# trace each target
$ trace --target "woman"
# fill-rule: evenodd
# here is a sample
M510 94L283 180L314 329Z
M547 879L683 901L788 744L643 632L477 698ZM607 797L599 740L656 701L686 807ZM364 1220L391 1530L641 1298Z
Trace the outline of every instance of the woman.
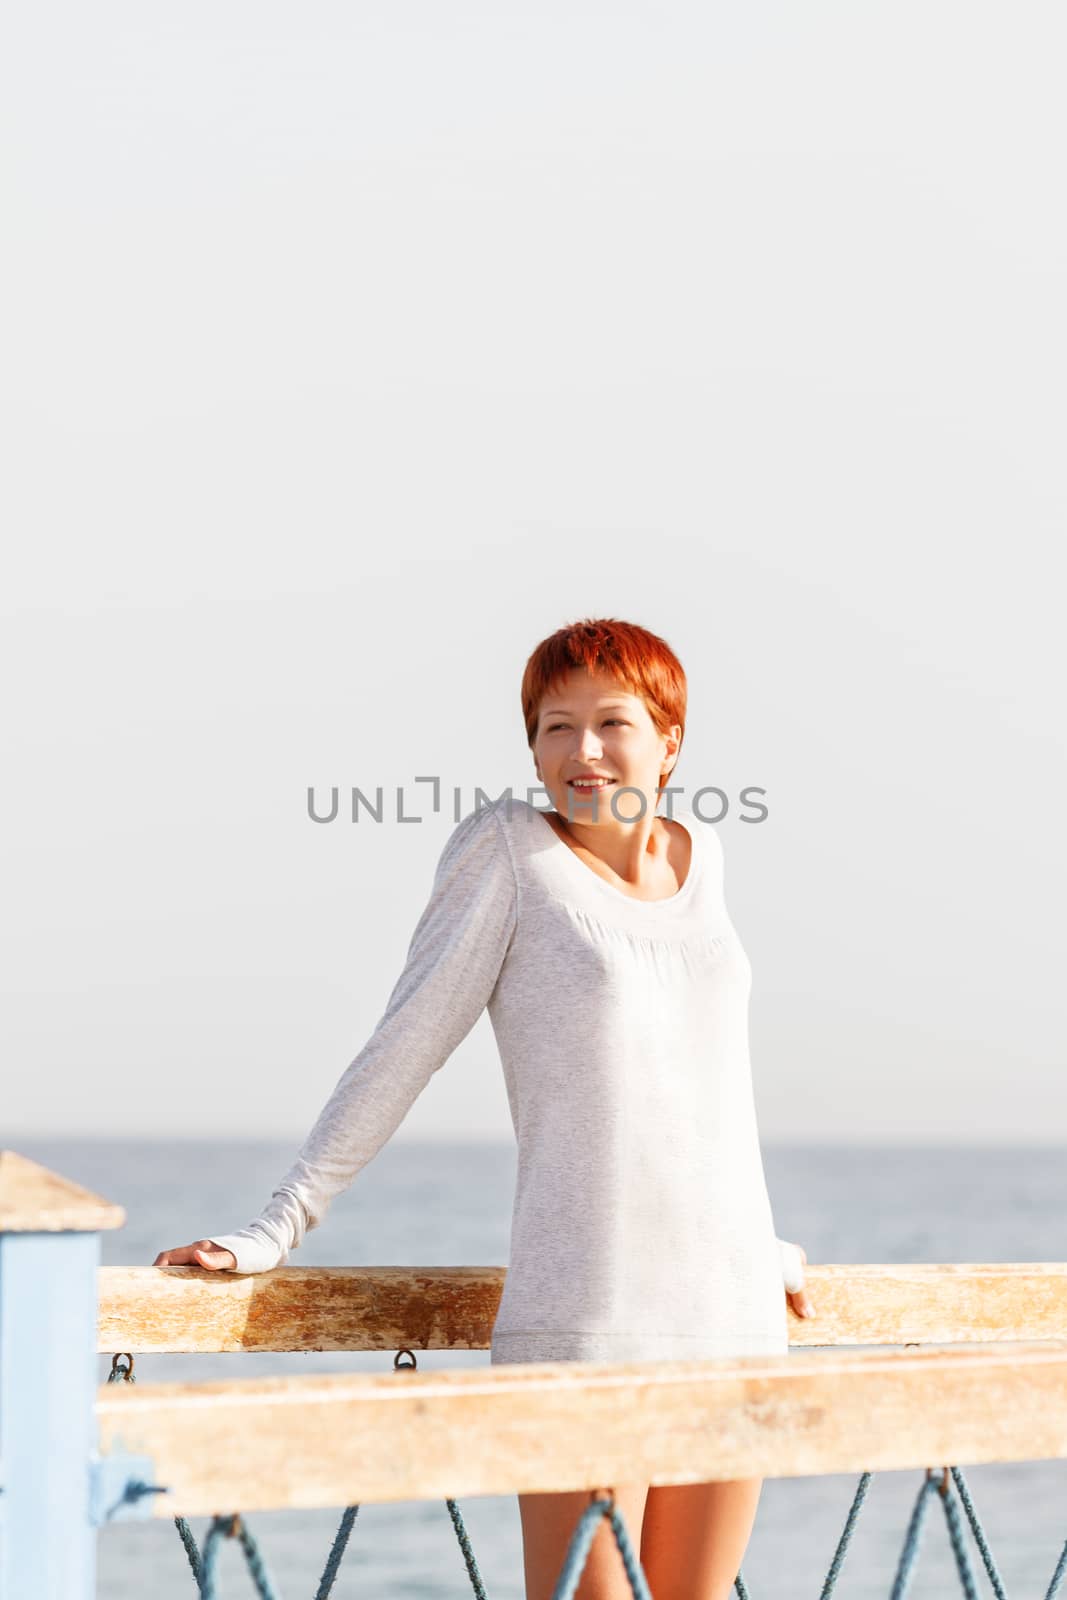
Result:
M725 908L721 841L683 805L668 819L655 810L680 753L686 714L686 676L666 641L636 625L606 618L567 625L537 646L525 666L521 702L537 777L556 809L542 810L507 796L464 817L446 843L402 973L370 1041L348 1067L269 1204L246 1228L159 1253L154 1263L259 1273L280 1264L391 1136L422 1089L488 1008L499 1049L519 1152L509 1265L492 1339L491 1362L700 1359L788 1351L787 1306L807 1316L802 1249L775 1237L756 1124L746 1030L751 969ZM680 1486L614 1485L617 1500L656 1600L728 1600L749 1537L762 1485L760 1478ZM588 1491L520 1495L527 1600L550 1600ZM577 1600L626 1600L631 1590L607 1519L596 1532Z

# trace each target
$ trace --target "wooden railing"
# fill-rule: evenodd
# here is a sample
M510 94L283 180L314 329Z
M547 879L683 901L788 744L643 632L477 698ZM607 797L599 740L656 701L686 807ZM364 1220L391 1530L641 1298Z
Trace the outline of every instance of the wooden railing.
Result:
M122 1448L151 1457L156 1478L171 1490L152 1507L156 1515L425 1499L583 1488L640 1480L663 1485L750 1476L784 1477L1067 1457L1067 1340L1053 1347L1024 1345L936 1352L806 1352L786 1357L646 1364L550 1363L478 1370L291 1376L197 1383L105 1386L95 1404L102 1450Z
M279 1268L263 1274L244 1276L195 1268L105 1267L99 1273L99 1350L171 1353L254 1351L487 1349L506 1274L504 1266ZM1046 1340L1067 1337L1067 1265L1060 1263L957 1264L809 1265L805 1274L817 1315L804 1319L789 1311L789 1341L795 1346L943 1344Z

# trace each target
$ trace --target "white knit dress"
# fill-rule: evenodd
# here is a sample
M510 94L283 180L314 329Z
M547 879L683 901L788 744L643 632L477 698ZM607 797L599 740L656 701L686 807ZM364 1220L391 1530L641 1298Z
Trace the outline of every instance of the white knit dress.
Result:
M446 842L401 975L371 1037L344 1074L267 1207L244 1230L211 1238L235 1254L238 1272L260 1272L281 1263L391 1136L422 1089L488 1008L502 1064L519 1154L508 1269L491 1343L491 1362L673 1360L784 1353L788 1347L785 1286L797 1287L801 1271L797 1247L776 1238L758 1138L748 1045L749 963L724 905L722 845L714 829L677 805L672 813L694 839L690 868L681 890L667 900L639 901L599 876L558 836L536 807L506 795L464 816Z

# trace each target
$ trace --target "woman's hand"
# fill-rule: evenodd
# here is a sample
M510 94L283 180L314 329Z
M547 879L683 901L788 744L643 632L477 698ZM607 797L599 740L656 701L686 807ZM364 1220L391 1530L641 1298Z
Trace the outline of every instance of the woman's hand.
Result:
M795 1291L786 1291L788 1303L795 1312L801 1316L809 1317L814 1315L814 1307L807 1294L806 1288L801 1288ZM795 1245L805 1266L807 1262L807 1255L803 1246Z
M190 1245L177 1247L159 1253L152 1265L158 1267L185 1265L195 1265L211 1270L236 1270L236 1258L230 1250L217 1247L211 1239L201 1239Z

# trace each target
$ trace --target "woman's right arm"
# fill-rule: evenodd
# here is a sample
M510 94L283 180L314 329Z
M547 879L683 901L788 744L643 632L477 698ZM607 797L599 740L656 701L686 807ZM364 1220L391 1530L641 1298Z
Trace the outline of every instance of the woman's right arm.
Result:
M453 830L439 859L429 900L415 929L402 972L372 1036L344 1072L290 1167L262 1212L243 1229L159 1253L153 1265L193 1265L257 1274L279 1265L323 1219L330 1203L387 1142L427 1083L468 1034L491 997L517 923L518 893L509 845L501 821L490 805L468 814Z

